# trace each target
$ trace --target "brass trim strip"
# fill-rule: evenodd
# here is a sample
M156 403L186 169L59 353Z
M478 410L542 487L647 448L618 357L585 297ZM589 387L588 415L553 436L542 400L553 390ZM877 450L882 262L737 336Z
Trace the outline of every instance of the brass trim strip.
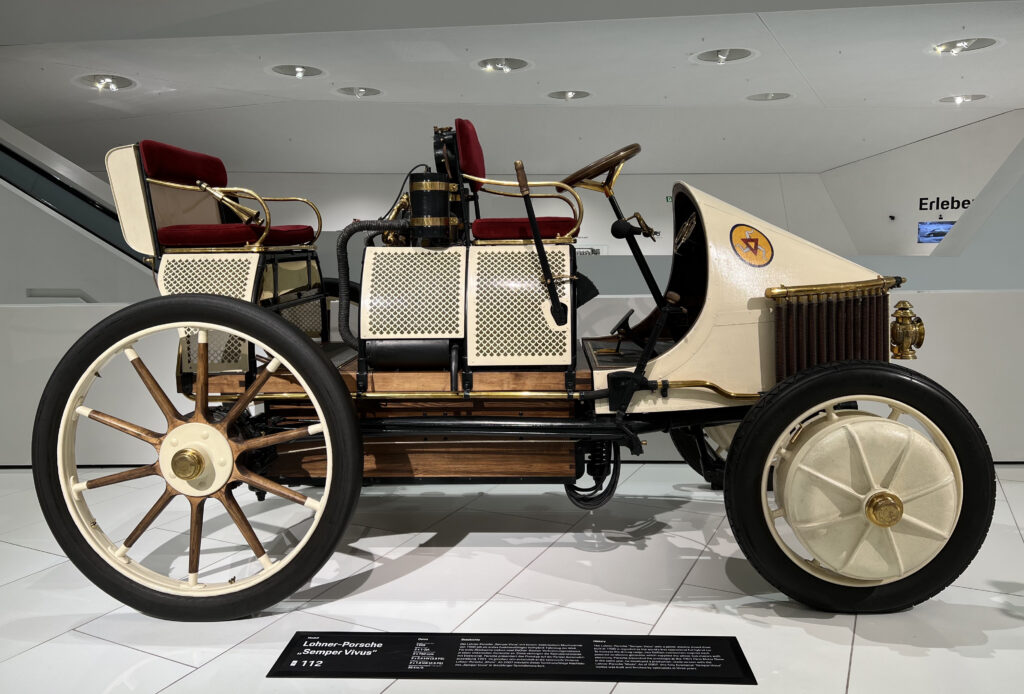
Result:
M461 223L457 217L429 217L414 217L410 219L410 226L415 227L460 227Z
M445 191L450 193L454 193L458 192L458 185L454 183L450 183L441 181L417 181L410 184L410 191Z
M381 399L408 400L431 400L440 399L463 400L488 399L525 399L566 401L580 399L580 392L574 392L570 398L566 391L470 391L468 399L463 392L443 391L412 391L406 392L390 392L350 393L351 397L358 399L376 400ZM290 392L286 393L260 393L253 399L257 401L276 400L308 400L309 396L305 393ZM212 402L228 402L236 400L241 394L231 396L221 395L211 395L207 398ZM194 395L184 394L189 400L194 400Z
M900 286L907 281L904 277L894 276L887 276L874 279L854 282L846 282L826 284L804 285L786 287L770 288L765 291L765 298L777 299L820 294L828 294L872 290L886 290Z
M713 391L725 397L732 399L751 400L756 400L762 396L758 393L744 393L729 391L712 382L704 380L685 380L683 381L668 381L668 389L674 389L697 388L705 388Z
M377 400L387 399L400 400L470 400L483 399L506 400L522 399L527 400L578 400L582 397L579 391L569 394L564 391L470 391L468 399L463 392L443 391L387 391L385 392L351 393L351 397L356 399ZM757 400L762 396L758 393L740 393L727 390L712 382L700 380L687 380L685 381L668 381L668 389L706 388L730 399L745 400ZM255 400L303 400L309 398L306 393L262 393L256 396ZM236 400L238 396L210 395L208 399L212 402L222 402ZM189 399L194 398L186 394Z

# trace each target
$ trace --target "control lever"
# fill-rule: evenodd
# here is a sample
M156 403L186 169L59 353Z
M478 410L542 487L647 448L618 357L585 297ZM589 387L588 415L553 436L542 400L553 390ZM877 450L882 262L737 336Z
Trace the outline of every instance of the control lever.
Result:
M568 321L568 308L560 300L541 237L532 202L524 165L520 159L514 163L520 190L526 207L529 222L542 271L544 284L546 285L551 307L551 316L557 326L564 326Z
M617 336L617 342L614 350L609 349L599 351L599 353L614 354L619 354L622 342L628 335L630 331L629 320L635 309L629 309L628 311L611 330L610 334Z
M632 236L637 236L641 235L652 239L652 241L656 241L656 237L661 233L653 229L647 224L638 211L628 218L617 220L612 224L611 231L614 238L623 239ZM639 226L633 226L628 222L633 219L636 219Z
M630 309L611 330L611 334L621 336L629 331L629 320L634 312L634 309Z

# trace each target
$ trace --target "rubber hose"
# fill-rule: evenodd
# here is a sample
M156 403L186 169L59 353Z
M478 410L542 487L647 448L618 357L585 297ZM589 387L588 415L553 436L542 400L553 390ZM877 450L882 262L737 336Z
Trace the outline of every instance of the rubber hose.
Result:
M345 227L339 234L337 242L338 276L339 287L338 296L339 301L338 322L338 330L343 342L353 348L358 350L359 340L349 329L350 301L349 286L348 244L352 236L360 232L365 232L364 248L372 238L386 231L406 231L409 226L408 220L364 220L354 222Z

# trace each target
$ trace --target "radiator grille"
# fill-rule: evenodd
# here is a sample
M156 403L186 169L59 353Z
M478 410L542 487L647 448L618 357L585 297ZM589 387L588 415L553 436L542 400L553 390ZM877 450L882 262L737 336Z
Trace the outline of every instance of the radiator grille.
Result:
M888 361L888 291L882 287L864 290L841 292L826 292L776 298L776 377L779 381L804 369L825 363L849 360L867 360Z

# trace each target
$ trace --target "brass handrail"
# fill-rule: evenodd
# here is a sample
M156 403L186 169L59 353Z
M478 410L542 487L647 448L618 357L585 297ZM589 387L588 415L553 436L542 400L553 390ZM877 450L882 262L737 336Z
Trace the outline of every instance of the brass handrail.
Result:
M311 241L302 245L309 245L316 242L322 230L322 215L317 206L310 200L300 197L265 197L248 188L234 187L218 187L210 186L201 181L197 181L197 185L182 184L150 178L146 178L147 182L153 184L174 189L208 193L238 216L245 224L258 215L259 211L240 204L230 199L227 195L235 195L258 202L264 215L263 232L257 240L245 246L249 248L254 247L262 248L264 240L270 231L271 223L271 215L267 202L290 201L304 203L312 209L317 219L317 226L314 237Z
M528 183L531 188L536 186L551 187L565 191L570 194L575 201L575 208L570 200L558 193L551 193L531 194L531 197L557 198L568 204L573 211L575 225L566 233L556 238L565 238L575 236L579 230L583 219L583 206L581 198L573 188L559 181L541 181ZM518 187L518 181L502 181L494 179L482 178L463 173L462 178L486 185L495 185L505 187ZM507 193L481 188L482 192L509 197L522 198L521 192Z

